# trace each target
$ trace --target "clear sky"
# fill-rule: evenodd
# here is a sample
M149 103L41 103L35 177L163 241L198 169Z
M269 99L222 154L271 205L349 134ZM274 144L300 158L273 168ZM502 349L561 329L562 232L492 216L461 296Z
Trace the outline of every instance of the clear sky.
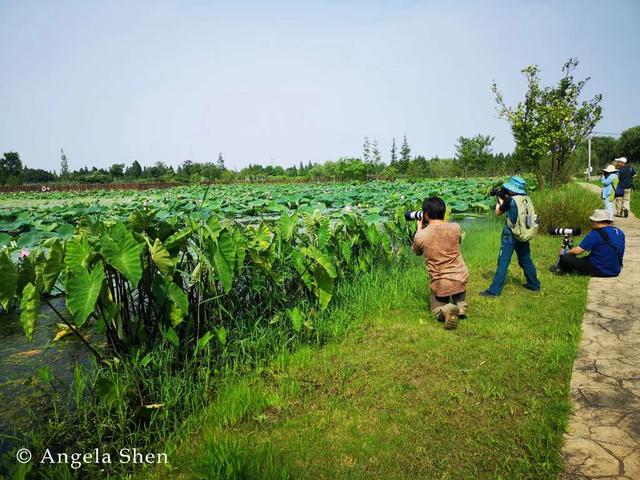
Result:
M406 133L414 154L452 156L457 136L495 135L494 151L509 152L514 146L507 123L497 118L490 86L495 78L510 104L521 98L525 87L520 68L533 63L540 65L545 83L556 82L563 62L573 55L581 60L576 77L592 76L586 94L602 93L604 114L597 131L619 132L640 122L640 0L574 1L276 1L265 2L179 1L0 1L0 152L18 150L24 163L33 168L59 169L61 146L67 152L71 169L138 161L145 166L160 161L176 166L189 157L197 162L214 161L221 150L229 167L238 168L251 163L282 165L360 155L363 136L378 140L387 163L392 136L399 140Z

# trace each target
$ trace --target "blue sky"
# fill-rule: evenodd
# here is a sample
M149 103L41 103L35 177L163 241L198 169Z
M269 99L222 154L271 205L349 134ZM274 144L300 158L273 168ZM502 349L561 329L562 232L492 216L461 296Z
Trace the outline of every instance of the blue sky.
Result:
M545 83L555 82L563 62L573 55L581 61L576 77L592 77L585 94L602 93L604 114L597 131L617 132L640 123L640 1L425 1L219 2L193 1L172 2L16 1L0 0L0 151L19 151L24 163L33 168L58 169L60 147L67 152L71 169L140 161L144 166L160 161L176 166L186 159L214 161L221 150L229 167L239 168L250 163L282 165L360 155L363 136L378 140L386 161L392 137L399 141L406 132L414 154L453 156L456 137L480 133L495 136L494 151L510 152L514 144L506 121L498 119L490 87L495 78L510 104L521 98L526 84L519 70L532 62L540 65Z

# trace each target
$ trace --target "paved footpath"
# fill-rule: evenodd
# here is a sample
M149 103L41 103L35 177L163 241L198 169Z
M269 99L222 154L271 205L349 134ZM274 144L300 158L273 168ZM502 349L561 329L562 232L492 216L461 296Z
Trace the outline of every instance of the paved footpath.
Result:
M625 266L620 276L612 279L592 278L589 284L587 308L582 323L582 335L578 356L574 365L571 383L571 393L574 410L572 414L563 452L565 463L565 472L558 477L565 480L584 479L640 479L640 220L631 216L626 219L616 219L615 224L622 228L626 236Z

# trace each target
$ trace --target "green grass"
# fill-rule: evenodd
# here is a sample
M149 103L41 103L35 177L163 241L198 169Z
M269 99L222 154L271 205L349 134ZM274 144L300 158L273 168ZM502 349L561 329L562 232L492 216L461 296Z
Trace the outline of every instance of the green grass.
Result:
M583 231L588 231L592 225L588 217L596 208L603 208L603 204L597 193L588 190L581 185L573 184L567 184L555 190L547 189L535 192L532 197L539 218L541 231L546 232L552 227L565 227L572 228L579 225Z
M205 411L190 418L190 435L176 438L166 446L172 467L145 471L150 477L202 479L301 478L425 478L472 479L555 478L560 468L560 446L570 407L568 393L571 370L580 334L580 322L586 305L586 278L556 277L547 272L560 247L558 238L539 236L533 242L533 258L541 278L542 291L536 294L522 288L523 278L515 260L501 298L480 298L477 293L489 285L496 264L501 225L485 221L465 228L464 255L471 272L469 291L469 316L456 331L446 331L428 313L426 272L421 258L410 258L388 271L378 270L339 290L335 307L315 323L317 328L334 332L336 341L321 348L303 347L293 353L280 353L269 366L229 383Z

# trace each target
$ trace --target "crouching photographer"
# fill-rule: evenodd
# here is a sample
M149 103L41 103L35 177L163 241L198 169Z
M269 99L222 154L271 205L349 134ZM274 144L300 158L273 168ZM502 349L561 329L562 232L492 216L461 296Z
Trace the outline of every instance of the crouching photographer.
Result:
M469 273L462 257L460 247L462 236L462 230L459 224L449 223L445 220L446 204L440 197L431 197L424 200L422 208L422 215L410 214L406 217L417 219L417 229L413 242L412 249L418 255L424 255L429 277L429 285L431 293L430 302L431 311L439 320L444 322L444 328L449 330L457 327L458 318L465 318L467 313L466 291Z
M608 211L599 209L594 211L589 218L592 223L592 230L587 234L579 245L570 249L566 253L561 255L557 266L550 269L555 273L575 273L581 275L588 275L596 277L614 277L619 275L623 264L623 258L625 247L625 237L623 231L614 226L612 219ZM590 252L589 256L577 257L586 252Z

